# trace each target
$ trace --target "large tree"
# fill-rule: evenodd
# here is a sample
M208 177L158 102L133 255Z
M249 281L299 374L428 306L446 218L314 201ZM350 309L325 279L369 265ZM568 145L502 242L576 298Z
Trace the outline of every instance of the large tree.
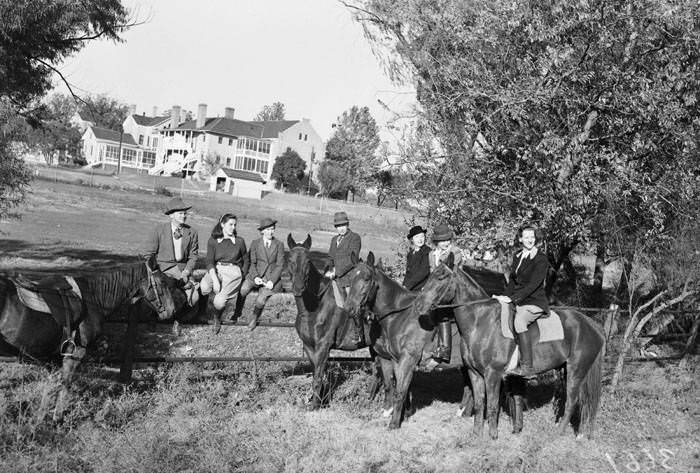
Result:
M464 245L509 248L516 225L532 220L547 230L550 259L557 268L565 264L572 249L581 242L591 244L603 262L611 249L612 237L665 239L675 220L683 217L683 208L698 197L697 177L700 173L698 154L700 70L700 12L695 1L607 0L516 2L501 0L400 0L360 0L346 3L356 15L395 79L415 82L423 116L444 151L441 157L422 163L423 184L415 187L420 200L427 203L424 213L455 226ZM621 222L624 235L610 235L610 219Z
M129 113L129 106L117 99L111 97L105 94L97 94L84 98L80 105L79 110L82 118L93 122L96 126L114 130L119 130L119 128L127 117Z
M350 185L349 189L353 195L364 190L379 170L379 160L375 154L380 142L377 124L371 115L368 107L353 106L339 117L335 126L335 131L326 146L326 159L337 163L347 174Z
M88 41L99 38L120 41L119 35L129 24L128 13L119 0L85 0L78 2L71 0L0 0L0 107L13 112L0 114L0 125L5 131L17 114L24 116L30 125L37 125L41 121L43 108L38 101L52 86L52 80L55 74L65 81L59 67L65 58L80 51ZM27 169L9 144L18 138L15 134L3 131L0 138L0 215L5 215L10 208L22 201L28 180Z
M253 120L257 121L268 121L285 120L285 105L280 102L275 102L270 105L265 105Z
M277 186L291 192L298 192L301 188L307 164L299 155L296 151L289 149L281 155L277 157L273 166L271 174L271 178L277 181Z

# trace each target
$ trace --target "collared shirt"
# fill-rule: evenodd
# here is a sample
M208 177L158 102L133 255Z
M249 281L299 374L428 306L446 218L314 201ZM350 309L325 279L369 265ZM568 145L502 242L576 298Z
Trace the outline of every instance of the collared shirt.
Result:
M175 225L171 222L171 229L172 233L171 235L173 243L175 260L179 262L183 259L182 242L182 237L176 239L174 233L181 227Z
M267 240L263 238L263 242L266 249L269 249L271 246L271 240Z
M217 239L217 243L221 243L223 240L228 239L235 245L236 241L236 240L235 236L232 236L228 237L224 236L224 237Z
M536 255L538 251L538 247L533 247L532 249L528 251L523 249L521 253L519 262L515 270L517 273L517 271L522 263L526 258L533 259Z

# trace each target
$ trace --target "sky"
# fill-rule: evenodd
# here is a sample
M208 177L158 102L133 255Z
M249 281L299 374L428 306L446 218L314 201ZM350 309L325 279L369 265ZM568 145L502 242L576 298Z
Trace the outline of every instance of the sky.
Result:
M175 104L196 113L198 103L207 103L207 116L223 116L225 106L235 107L235 118L251 121L264 105L279 101L286 104L286 119L308 118L324 140L332 135L332 125L342 113L353 105L368 106L380 127L382 138L391 142L391 133L382 127L397 113L405 112L416 99L412 85L392 85L358 25L345 6L333 0L122 0L136 18L147 22L133 28L123 35L124 42L94 41L62 65L61 71L78 93L104 93L128 104L135 104L137 112L151 115L155 105L160 113ZM377 101L387 104L389 111Z

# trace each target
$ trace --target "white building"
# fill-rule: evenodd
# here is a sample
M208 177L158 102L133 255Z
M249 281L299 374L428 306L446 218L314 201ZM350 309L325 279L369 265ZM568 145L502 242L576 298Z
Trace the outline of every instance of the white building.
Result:
M263 186L264 182L262 177L255 172L236 170L224 167L217 170L210 178L210 190L214 192L225 192L237 197L260 199L262 198Z

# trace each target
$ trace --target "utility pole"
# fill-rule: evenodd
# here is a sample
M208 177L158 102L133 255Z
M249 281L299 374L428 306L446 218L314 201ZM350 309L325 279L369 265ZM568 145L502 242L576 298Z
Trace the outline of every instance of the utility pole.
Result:
M121 171L122 151L123 129L123 125L119 124L120 133L119 144L118 153L117 174L118 175L119 175Z

